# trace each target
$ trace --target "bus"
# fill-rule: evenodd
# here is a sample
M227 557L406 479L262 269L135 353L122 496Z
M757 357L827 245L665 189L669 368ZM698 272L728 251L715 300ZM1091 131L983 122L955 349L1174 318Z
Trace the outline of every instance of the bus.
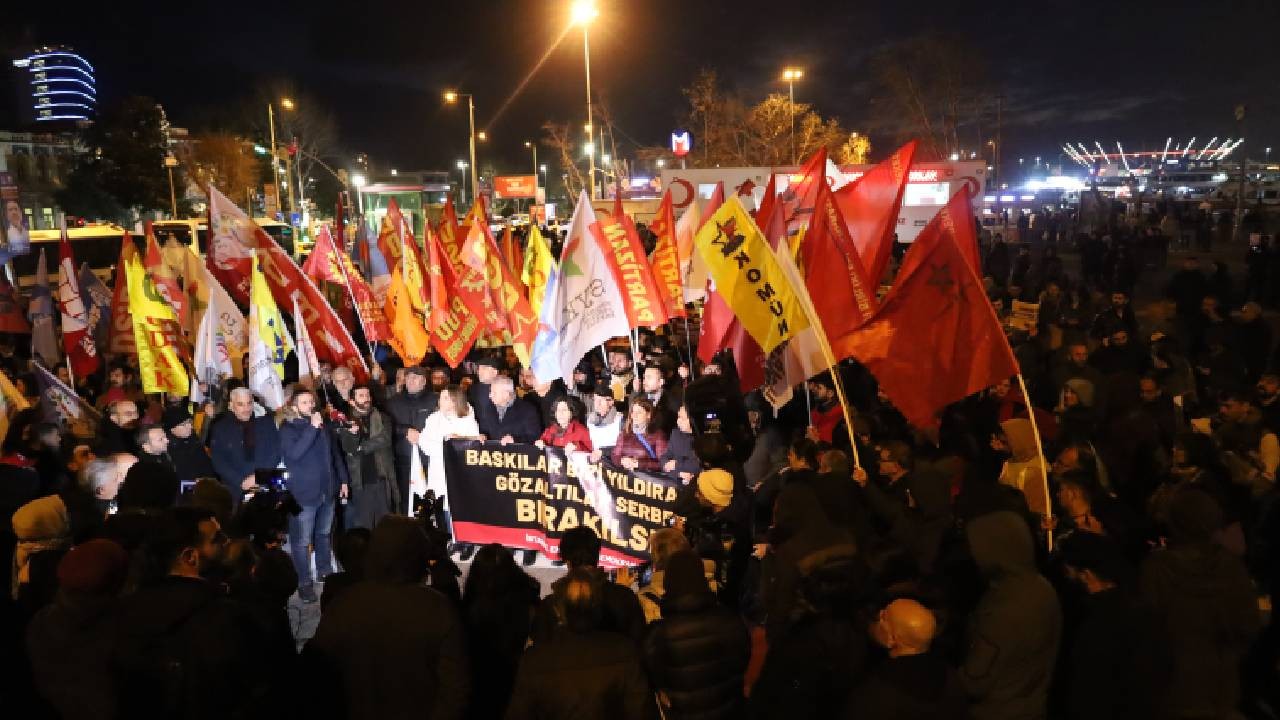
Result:
M208 232L207 217L179 220L160 220L152 223L157 242L164 247L170 234L182 245L191 245L194 237L197 242L197 252L203 255L207 248ZM254 222L276 241L287 254L294 257L295 249L295 231L292 226L269 218L254 218Z
M69 227L67 233L78 270L83 263L88 263L93 272L109 286L112 282L111 278L120 254L121 243L126 231L120 226L108 223L92 223L81 227ZM61 230L33 230L30 234L30 252L12 258L12 274L19 287L26 287L35 284L37 266L40 254L44 252L51 285L56 283L59 270L59 246L61 238ZM142 250L144 238L130 233L136 245Z

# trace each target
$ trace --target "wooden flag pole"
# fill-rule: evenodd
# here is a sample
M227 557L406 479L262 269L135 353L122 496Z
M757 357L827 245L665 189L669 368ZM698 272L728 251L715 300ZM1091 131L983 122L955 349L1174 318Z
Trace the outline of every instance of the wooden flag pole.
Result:
M1049 519L1053 519L1052 500L1049 488L1047 466L1043 451L1043 447L1037 421L1034 414L1034 409L1030 401L1029 394L1023 375L1019 372L1017 376L1033 432L1042 473L1042 481L1045 499L1046 515ZM1046 530L1048 551L1053 551L1053 530Z
M852 456L855 468L861 468L856 435L850 412L850 406L845 395L841 378L829 348L824 342L823 350L827 357L828 365L846 423L846 429L850 439Z

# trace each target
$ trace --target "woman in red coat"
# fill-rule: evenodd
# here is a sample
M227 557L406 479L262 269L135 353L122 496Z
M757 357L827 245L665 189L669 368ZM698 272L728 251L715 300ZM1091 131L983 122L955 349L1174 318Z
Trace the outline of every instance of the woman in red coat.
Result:
M577 451L591 452L593 448L588 429L576 418L572 406L566 397L555 401L552 407L554 422L549 425L535 444L540 448L550 446L563 448L567 454Z
M647 396L639 394L632 397L626 421L610 456L613 463L628 470L638 469L654 472L662 472L661 458L666 451L668 440L667 434L653 424L654 405Z

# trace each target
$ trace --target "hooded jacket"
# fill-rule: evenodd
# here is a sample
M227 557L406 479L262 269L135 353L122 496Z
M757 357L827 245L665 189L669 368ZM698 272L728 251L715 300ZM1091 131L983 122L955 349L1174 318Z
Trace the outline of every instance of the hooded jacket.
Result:
M978 517L967 524L966 533L972 557L988 585L970 619L965 660L960 675L972 702L971 715L975 720L1026 719L1046 718L1048 693L1061 637L1062 617L1059 601L1051 585L1038 573L1034 565L1033 542L1025 520L1013 512L1000 511Z
M1001 425L1011 453L1011 458L1005 462L999 477L1000 482L1015 488L1022 492L1032 513L1043 515L1047 513L1049 508L1049 499L1039 452L1031 424L1028 420L1019 418L1003 421ZM1081 383L1086 381L1074 380L1068 382Z
M1243 563L1211 539L1223 520L1221 511L1208 493L1191 487L1177 490L1169 503L1169 547L1152 552L1141 566L1140 585L1143 607L1150 620L1141 656L1150 664L1145 670L1150 715L1157 717L1227 717L1234 714L1240 695L1240 663L1261 624L1256 595Z

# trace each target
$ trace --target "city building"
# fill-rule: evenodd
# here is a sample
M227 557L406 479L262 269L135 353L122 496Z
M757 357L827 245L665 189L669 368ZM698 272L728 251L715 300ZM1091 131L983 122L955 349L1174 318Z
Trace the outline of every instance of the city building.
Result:
M54 192L60 188L75 164L76 147L73 135L64 133L28 133L0 131L0 172L8 173L20 190L20 202L31 229L56 229L58 225Z
M70 48L63 46L44 46L12 61L19 110L23 125L70 129L79 122L93 120L97 105L95 72L93 66L83 57Z

